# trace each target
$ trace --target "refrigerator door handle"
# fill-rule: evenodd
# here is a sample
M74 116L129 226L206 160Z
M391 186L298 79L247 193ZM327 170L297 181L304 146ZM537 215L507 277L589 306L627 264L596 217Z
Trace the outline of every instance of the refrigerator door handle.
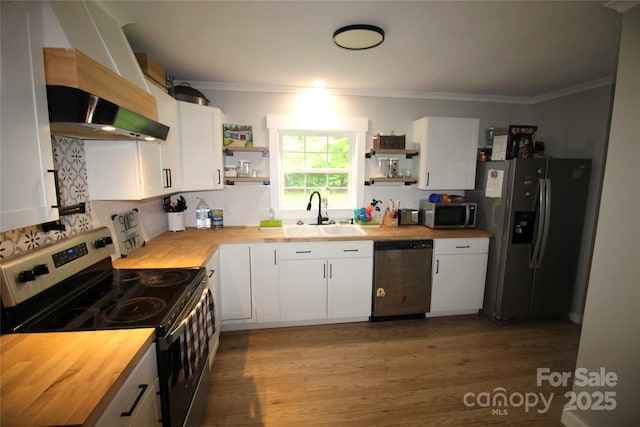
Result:
M544 219L544 223L542 235L542 240L536 265L536 269L537 268L541 267L544 257L544 255L547 244L549 233L550 224L551 206L551 180L546 178L545 187L545 202Z
M529 268L531 269L535 268L538 260L543 234L546 207L545 203L546 199L546 183L545 179L539 179L538 198L538 216L538 223L536 226L537 230L532 254L530 259Z

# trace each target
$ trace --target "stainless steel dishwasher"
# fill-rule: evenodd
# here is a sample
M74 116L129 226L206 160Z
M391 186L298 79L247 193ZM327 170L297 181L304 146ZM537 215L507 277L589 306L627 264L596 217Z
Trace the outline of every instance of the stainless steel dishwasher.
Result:
M425 317L425 313L430 312L433 240L403 240L401 241L380 241L374 243L374 282L372 300L372 310L371 321L388 320Z

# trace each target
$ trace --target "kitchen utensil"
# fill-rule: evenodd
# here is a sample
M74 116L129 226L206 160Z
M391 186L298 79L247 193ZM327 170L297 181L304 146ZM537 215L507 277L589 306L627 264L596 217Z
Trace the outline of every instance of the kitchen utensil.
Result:
M210 102L203 93L198 90L193 88L189 83L183 82L173 88L175 95L175 99L182 101L208 106Z

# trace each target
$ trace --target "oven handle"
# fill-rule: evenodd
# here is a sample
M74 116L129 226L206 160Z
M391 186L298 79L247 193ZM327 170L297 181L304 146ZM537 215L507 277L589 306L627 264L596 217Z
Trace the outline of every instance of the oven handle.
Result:
M158 343L161 351L166 351L183 333L186 327L186 323L184 321L196 305L202 296L203 292L207 289L207 281L203 281L204 286L198 287L202 291L194 293L194 295L187 305L187 307L179 317L180 320L178 325L169 332L166 337L158 337Z

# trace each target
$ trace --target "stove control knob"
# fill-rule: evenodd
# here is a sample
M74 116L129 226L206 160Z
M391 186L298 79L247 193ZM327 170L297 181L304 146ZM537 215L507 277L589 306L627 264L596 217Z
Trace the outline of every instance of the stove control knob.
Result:
M104 248L106 245L104 241L104 239L99 239L94 242L94 247L97 249Z
M103 238L103 241L108 245L113 244L113 241L111 236L106 236L108 237Z
M44 274L49 274L49 269L47 265L45 264L39 264L41 265L36 265L33 269L34 274L37 276L46 275Z
M34 271L32 270L27 270L20 272L18 276L19 281L23 283L33 281L36 279L36 275Z

